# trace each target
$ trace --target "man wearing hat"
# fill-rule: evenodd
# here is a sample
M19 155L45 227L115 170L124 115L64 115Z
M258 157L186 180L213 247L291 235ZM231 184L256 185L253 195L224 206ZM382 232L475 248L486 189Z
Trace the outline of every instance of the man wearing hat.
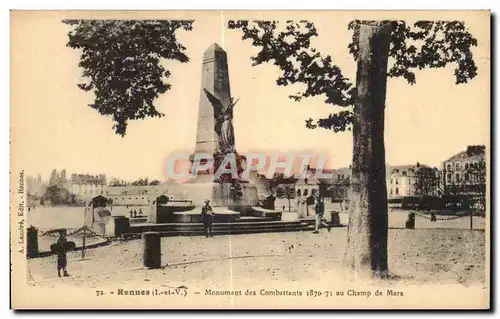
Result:
M201 212L203 223L205 234L207 238L209 237L213 237L212 230L213 211L210 205L209 206L210 202L209 200L205 200L205 204L202 208L202 212Z
M315 229L313 233L318 234L319 234L319 230L320 226L324 226L327 227L329 233L331 229L329 224L327 224L323 217L324 217L324 213L325 209L324 200L323 196L316 194L315 199L316 199L315 212L316 213L315 220Z

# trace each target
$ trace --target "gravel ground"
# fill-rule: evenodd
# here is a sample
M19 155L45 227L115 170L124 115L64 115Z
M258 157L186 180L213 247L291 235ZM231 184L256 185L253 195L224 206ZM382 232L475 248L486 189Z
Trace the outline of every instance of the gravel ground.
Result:
M207 239L199 236L162 238L162 262L168 266L161 269L149 270L142 268L142 240L118 243L87 251L86 258L82 261L80 251L68 255L70 278L57 278L54 256L28 260L28 278L31 283L44 287L66 286L96 288L105 286L134 285L162 284L171 287L210 287L214 289L230 289L265 283L269 287L299 287L312 282L328 285L334 282L343 282L351 280L341 264L346 241L346 228L334 228L329 234L325 229L318 235L308 232L276 233L219 236ZM436 229L389 229L389 267L392 272L402 277L405 284L458 284L465 285L478 284L483 285L485 281L485 233L480 230Z

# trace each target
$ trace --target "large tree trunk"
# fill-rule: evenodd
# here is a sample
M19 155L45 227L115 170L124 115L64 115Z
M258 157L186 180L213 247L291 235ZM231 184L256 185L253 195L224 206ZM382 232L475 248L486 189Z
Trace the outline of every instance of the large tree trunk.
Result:
M387 250L388 218L384 136L384 115L386 92L388 53L389 49L391 28L390 24L381 25L364 23L359 26L358 42L359 46L359 54L357 64L357 95L354 110L353 137L353 154L349 212L349 223L345 264L360 275L372 275L383 276L388 273Z

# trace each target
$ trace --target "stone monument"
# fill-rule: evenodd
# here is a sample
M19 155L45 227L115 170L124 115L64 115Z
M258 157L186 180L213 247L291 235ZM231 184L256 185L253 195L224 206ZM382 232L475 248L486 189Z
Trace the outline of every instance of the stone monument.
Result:
M240 173L244 167L245 157L237 153L236 148L233 124L233 109L237 102L231 95L228 68L227 54L219 45L213 44L205 52L203 57L202 72L195 152L191 157L192 162L198 155L203 154L211 156L214 164L212 169L199 172L189 182L169 185L168 190L169 202L159 204L155 202L156 208L152 207L149 222L156 223L161 215L172 215L168 219L174 222L201 222L201 208L206 200L210 200L210 204L215 210L215 221L226 222L237 219L242 215L260 216L264 217L273 216L280 220L280 213L258 207L258 195L256 186L228 174L218 177L215 173L223 158L227 156L234 156L236 160L236 166ZM188 210L183 206L179 206L178 202L188 202L195 208Z
M232 118L232 101L230 89L227 59L227 53L215 43L205 51L203 58L202 73L197 131L196 150L197 153L206 153L213 154L220 150L220 133L222 121L225 113L230 122ZM234 134L233 136L233 147L234 145Z
M240 211L245 211L258 204L256 187L244 181L233 178L228 174L218 178L214 175L225 156L234 156L239 173L244 169L245 157L237 153L235 145L235 138L233 124L233 109L237 102L231 95L228 67L227 54L221 47L214 43L205 51L203 58L198 120L196 146L192 159L198 154L208 154L214 157L214 164L212 169L198 174L190 184L199 188L194 194L189 194L194 197L194 202L202 204L208 198L214 206L228 207Z

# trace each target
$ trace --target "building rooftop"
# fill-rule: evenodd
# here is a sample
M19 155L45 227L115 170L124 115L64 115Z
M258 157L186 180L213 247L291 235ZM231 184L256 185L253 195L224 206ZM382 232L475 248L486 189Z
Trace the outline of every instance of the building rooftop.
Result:
M452 156L446 160L445 161L445 162L449 162L466 161L477 161L484 160L485 156L485 154L483 153L472 154L472 155L467 154L467 151L462 151Z
M391 165L389 174L392 175L404 175L404 172L408 173L414 173L416 169L421 168L430 168L430 166L423 164L419 164L417 167L417 164L412 164L414 165L400 165L392 166Z
M98 175L80 174L72 174L70 180L71 183L76 184L90 184L105 185L106 183L106 176L102 174Z

